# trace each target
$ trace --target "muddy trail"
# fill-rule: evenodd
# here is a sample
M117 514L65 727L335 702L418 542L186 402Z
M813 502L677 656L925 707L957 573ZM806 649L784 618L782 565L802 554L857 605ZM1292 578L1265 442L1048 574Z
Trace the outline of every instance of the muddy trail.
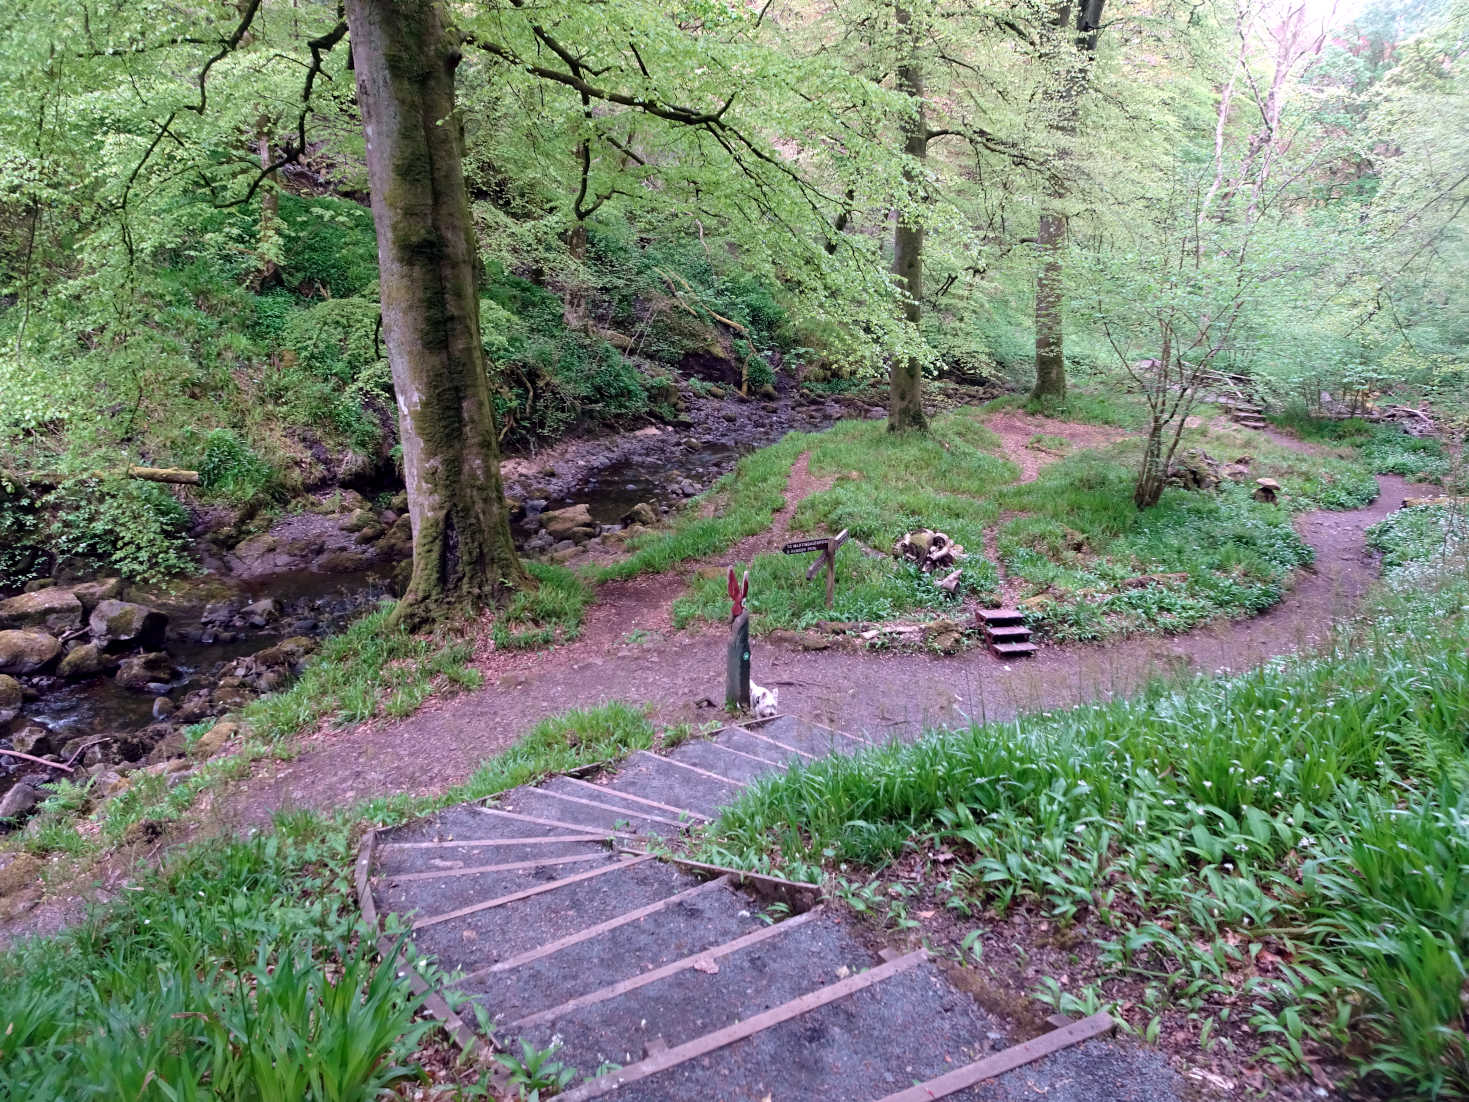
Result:
M1315 566L1301 574L1284 600L1257 618L1216 624L1176 637L1136 637L1094 645L1045 645L1034 659L1008 666L978 649L949 657L919 653L804 649L796 642L756 640L753 661L754 679L779 689L781 710L874 738L911 737L929 726L1011 718L1022 712L1066 706L1133 691L1155 676L1240 670L1322 641L1334 623L1351 614L1379 572L1364 532L1399 506L1409 484L1397 476L1380 476L1380 495L1369 507L1349 512L1312 512L1298 518L1297 528L1316 553ZM546 715L616 699L653 704L660 721L708 721L721 714L706 702L722 698L725 631L709 624L673 633L668 609L684 584L674 576L664 575L605 585L579 642L537 654L489 654L480 665L488 680L481 690L434 702L403 722L316 733L293 761L275 763L219 800L206 816L217 828L241 830L264 825L277 811L301 808L327 809L390 792L433 793L462 780L479 762L506 746Z

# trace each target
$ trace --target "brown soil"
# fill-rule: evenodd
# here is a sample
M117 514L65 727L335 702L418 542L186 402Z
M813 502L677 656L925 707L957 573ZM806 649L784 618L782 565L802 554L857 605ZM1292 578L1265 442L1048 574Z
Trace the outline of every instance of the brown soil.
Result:
M1034 481L1042 468L1074 451L1103 447L1134 434L1118 428L1066 422L1013 410L1005 410L992 415L984 424L1000 437L1007 457L1017 464L1021 471L1019 483ZM1037 436L1064 438L1069 445L1066 451L1055 451L1031 442Z
M431 701L409 719L309 734L291 760L261 762L255 774L198 807L190 834L261 829L281 810L339 808L370 797L394 793L433 794L457 783L547 715L615 700L650 704L658 722L706 721L720 715L707 702L722 699L726 637L723 627L701 623L676 633L671 626L671 603L684 587L689 570L603 585L578 641L539 652L486 652L476 661L486 681L480 690ZM1243 669L1321 640L1334 622L1351 613L1378 572L1363 532L1400 505L1408 484L1395 476L1381 476L1382 495L1369 507L1351 512L1304 514L1296 525L1318 556L1280 604L1253 620L1219 623L1176 638L1143 636L1093 645L1046 646L1032 659L1008 665L977 649L952 657L908 652L803 649L798 643L758 642L752 659L755 680L779 689L781 711L872 737L911 737L932 726L1012 718L1017 714L1125 694L1158 675ZM1114 430L1072 425L1008 413L990 422L1024 468L1029 437L1042 430L1089 447L1117 438ZM812 476L804 455L792 472L785 508L775 514L772 529L739 545L732 559L767 548L784 536L798 501L826 483ZM15 934L53 929L74 919L79 909L75 899L47 904L0 931L0 942ZM98 882L94 898L111 896L128 873L119 860Z

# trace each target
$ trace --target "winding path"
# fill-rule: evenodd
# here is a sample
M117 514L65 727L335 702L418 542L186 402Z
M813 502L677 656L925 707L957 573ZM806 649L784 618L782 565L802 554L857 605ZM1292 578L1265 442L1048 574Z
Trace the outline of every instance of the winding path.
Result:
M953 658L914 653L834 650L814 651L757 640L754 657L755 680L779 687L781 710L871 737L914 735L927 726L1009 718L1026 711L1060 707L1131 691L1157 675L1238 670L1321 641L1333 623L1351 614L1377 575L1376 559L1366 545L1365 530L1400 506L1410 484L1396 476L1380 476L1378 500L1361 510L1302 514L1297 528L1316 552L1316 565L1301 574L1284 600L1257 618L1213 624L1175 638L1142 636L1099 644L1048 646L1030 661L1006 666L977 649ZM676 634L667 629L667 609L677 590L665 575L606 585L578 643L537 654L491 654L481 663L488 679L483 689L434 702L403 722L313 735L294 760L274 764L222 797L212 813L223 827L262 826L278 809L339 807L380 793L439 791L465 778L479 762L507 746L538 720L568 708L590 706L614 699L652 703L663 722L716 720L721 714L695 702L721 696L726 634L717 626L703 625ZM630 642L635 628L655 633L649 642Z

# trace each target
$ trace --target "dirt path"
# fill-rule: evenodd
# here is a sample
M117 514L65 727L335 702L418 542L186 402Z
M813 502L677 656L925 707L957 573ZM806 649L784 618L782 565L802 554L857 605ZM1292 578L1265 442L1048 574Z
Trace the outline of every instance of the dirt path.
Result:
M689 573L687 567L676 573L604 584L577 643L542 652L490 652L477 662L487 681L481 690L431 702L406 721L308 735L291 761L262 763L252 777L205 800L190 819L190 835L264 827L279 810L338 808L375 796L399 792L430 794L452 786L547 715L617 699L651 704L660 722L706 722L722 715L700 701L722 698L725 639L722 627L701 623L677 633L671 628L671 607ZM1319 641L1334 622L1350 614L1377 575L1375 558L1365 546L1364 530L1397 508L1410 487L1401 477L1379 476L1380 498L1361 511L1304 513L1296 525L1318 556L1314 568L1302 573L1283 602L1251 620L1220 623L1173 638L1139 637L1095 645L1046 646L1031 660L1007 666L977 649L956 657L834 649L816 652L760 639L753 650L755 679L779 689L781 710L876 738L914 735L929 726L1011 718L1017 714L1124 694L1158 674L1239 670ZM784 507L772 516L772 530L750 538L738 551L764 550L787 529L798 502L826 484L811 475L804 455L793 467ZM47 932L76 919L81 901L73 897L52 899L0 932L0 940L28 932ZM122 861L101 871L92 899L110 898L132 872Z
M1351 613L1378 573L1364 531L1399 506L1408 484L1394 476L1381 476L1378 501L1360 511L1304 514L1297 526L1318 557L1279 605L1251 620L1216 624L1176 638L1138 637L1098 645L1045 646L1033 660L1007 666L978 650L950 658L921 654L837 650L811 651L760 641L754 647L755 677L780 689L781 710L876 737L912 735L930 725L1011 718L1024 711L1057 707L1129 692L1157 674L1238 670L1319 641L1334 622ZM672 633L667 610L677 587L666 578L639 578L604 588L603 600L591 611L582 641L534 655L489 656L484 689L432 703L403 722L315 735L293 761L276 763L226 794L205 815L223 829L263 826L278 809L339 807L369 796L400 791L431 794L463 779L480 762L512 742L539 719L566 709L618 699L652 703L661 721L708 720L719 714L696 702L722 696L725 632L712 624ZM627 641L635 628L652 634L642 644Z
M1100 448L1134 434L1118 428L1067 422L1025 413L1017 410L1002 410L989 417L983 424L1000 438L1007 457L1020 468L1020 483L1034 482L1042 468L1063 458L1068 452ZM1066 450L1052 448L1036 438L1062 439L1068 446Z

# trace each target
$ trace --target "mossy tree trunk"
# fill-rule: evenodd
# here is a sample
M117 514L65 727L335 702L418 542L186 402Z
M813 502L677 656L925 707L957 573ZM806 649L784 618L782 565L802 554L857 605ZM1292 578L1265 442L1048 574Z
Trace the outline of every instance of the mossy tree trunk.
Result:
M904 152L911 159L905 170L905 178L909 185L909 204L899 214L895 230L893 269L905 295L904 315L916 331L922 315L924 226L911 207L922 187L922 164L927 155L928 132L924 102L924 76L908 9L900 4L895 9L895 21L903 35L904 63L897 69L897 86L913 100L914 112L903 125ZM922 363L914 356L900 353L891 364L888 431L927 430L928 426L922 403Z
M1049 62L1058 79L1055 127L1062 140L1058 153L1058 174L1052 185L1049 204L1041 210L1036 241L1040 262L1036 285L1035 312L1036 345L1035 356L1035 382L1030 395L1034 399L1063 399L1066 394L1063 329L1062 251L1067 235L1067 217L1063 210L1067 189L1059 171L1067 159L1080 122L1080 102L1088 86L1091 62L1094 58L1105 0L1062 0L1055 7L1056 47Z
M1035 382L1030 396L1036 399L1061 399L1066 395L1066 387L1062 327L1062 270L1060 251L1066 235L1066 217L1054 210L1044 210L1039 217L1037 244L1041 259L1041 266L1037 278L1035 301Z
M462 167L462 137L454 100L454 80L461 53L439 0L346 0L378 246L383 327L397 400L414 544L411 580L395 617L410 627L450 613L473 611L530 582L513 546L500 473L498 438L481 340L473 231Z

